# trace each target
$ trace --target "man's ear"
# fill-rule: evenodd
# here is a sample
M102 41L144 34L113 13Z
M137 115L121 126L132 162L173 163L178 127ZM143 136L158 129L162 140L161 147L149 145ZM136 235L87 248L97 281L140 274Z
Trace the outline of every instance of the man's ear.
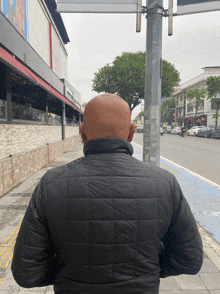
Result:
M84 130L84 126L83 123L80 123L79 126L79 131L81 135L82 141L84 144L87 140L87 138Z
M130 131L129 135L127 139L128 142L131 142L133 138L135 131L135 125L133 122L130 127Z

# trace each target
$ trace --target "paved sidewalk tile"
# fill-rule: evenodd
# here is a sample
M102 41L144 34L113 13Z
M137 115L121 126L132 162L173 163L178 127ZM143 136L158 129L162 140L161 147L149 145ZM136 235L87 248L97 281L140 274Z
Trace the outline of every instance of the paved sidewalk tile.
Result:
M21 288L18 293L19 294L28 294L26 293L34 294L44 294L46 293L46 289L45 287L40 290L36 290L36 288L32 288L31 290L31 288L27 289Z
M211 260L207 258L204 258L202 267L200 271L200 273L212 273L210 272L214 273L216 272L218 273L219 271L215 266Z
M205 285L201 279L198 275L179 275L181 276L176 276L175 278L179 287L182 289L180 290L207 290L206 286Z
M213 290L220 290L220 273L199 273L199 275L203 282L206 286L208 289Z
M209 294L211 293L207 290L197 290L193 291L159 291L159 294ZM216 294L218 294L217 292Z
M206 254L211 260L218 269L220 272L220 257L213 251L211 247L204 247L203 249Z
M166 277L168 278L160 279L160 291L164 290L169 291L180 290L182 289L178 286L177 282L174 277Z
M0 290L3 291L10 291L10 293L16 293L16 291L18 291L20 287L18 285L15 281L12 275L12 273L10 269L9 268L6 272L0 285Z

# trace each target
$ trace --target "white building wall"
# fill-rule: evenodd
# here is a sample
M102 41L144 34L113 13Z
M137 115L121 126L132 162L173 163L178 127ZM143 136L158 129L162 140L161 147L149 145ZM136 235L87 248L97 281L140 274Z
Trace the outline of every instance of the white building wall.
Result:
M74 98L81 106L81 95L74 87Z
M49 20L44 11L44 9L40 1L38 0L30 0L32 1L28 1L28 14L29 42L31 46L32 46L45 62L49 67L50 65L50 53L49 32Z
M67 55L63 48L61 44L59 44L59 77L64 79L67 80L68 80L67 63Z
M53 65L52 68L55 74L59 77L60 77L60 63L59 52L60 46L59 39L53 26L52 27L52 61Z
M50 40L49 23L53 24L52 25L52 56L53 70L56 75L60 78L65 78L67 81L67 54L64 43L63 43L61 38L58 34L58 32L54 25L52 18L45 9L42 3L45 0L28 0L28 11L29 43L36 51L50 68Z

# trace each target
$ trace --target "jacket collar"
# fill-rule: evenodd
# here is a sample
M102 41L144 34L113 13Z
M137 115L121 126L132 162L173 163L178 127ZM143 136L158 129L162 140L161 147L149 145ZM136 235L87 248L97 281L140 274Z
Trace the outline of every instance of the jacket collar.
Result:
M85 155L95 154L104 153L125 153L130 155L130 157L133 153L133 149L132 145L129 142L124 139L120 138L100 138L98 139L94 139L87 142L84 145L83 151Z

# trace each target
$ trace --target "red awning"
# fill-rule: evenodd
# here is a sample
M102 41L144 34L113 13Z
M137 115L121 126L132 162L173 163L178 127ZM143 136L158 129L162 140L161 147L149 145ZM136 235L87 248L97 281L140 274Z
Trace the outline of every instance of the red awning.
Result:
M83 114L83 112L77 107L72 103L64 96L54 89L48 84L45 82L34 73L25 66L14 57L1 47L0 48L0 59L1 61L1 58L4 63L6 62L9 66L11 66L16 69L20 72L22 73L34 82L38 84L45 89L50 92L55 96L57 97L67 104L68 104L72 107L73 107L81 113Z

